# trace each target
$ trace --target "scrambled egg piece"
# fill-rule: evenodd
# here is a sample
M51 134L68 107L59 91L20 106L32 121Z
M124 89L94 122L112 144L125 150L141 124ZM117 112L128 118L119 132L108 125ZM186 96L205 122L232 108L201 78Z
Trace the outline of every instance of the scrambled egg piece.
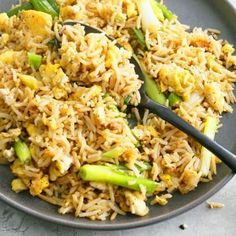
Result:
M193 170L185 170L182 176L182 180L179 186L179 189L181 193L187 193L192 190L196 188L200 179L201 175L195 171Z
M11 149L7 149L3 150L2 154L2 158L0 155L0 162L3 161L1 162L6 163L13 162L15 159L15 152L13 147L9 148Z
M109 46L108 46L106 55L105 64L106 67L109 68L116 64L118 63L116 62L120 62L124 59L126 59L130 58L131 55L129 51L123 49L119 49L117 46L112 43L111 42Z
M17 193L21 192L22 191L27 189L27 187L23 181L21 179L17 178L18 179L14 179L11 183L12 190Z
M29 75L25 75L18 73L17 74L17 75L23 84L28 87L32 89L33 90L37 90L35 91L39 90L39 89L42 85L42 83L34 77Z
M56 130L58 127L56 119L53 117L51 117L47 118L45 114L43 114L42 121L44 125L48 126L48 128L52 130Z
M52 90L53 94L56 99L59 99L67 97L68 93L70 90L70 88L68 86L69 79L67 76L63 71L60 66L60 64L52 64L50 63L46 65L42 65L40 68L40 72L42 77L43 82L47 85L49 85L53 86Z
M51 181L55 181L58 177L65 175L67 171L68 171L71 166L72 162L72 158L70 156L64 155L63 157L63 155L59 158L61 159L54 160L53 158L53 161L51 165L50 166L49 171L50 179Z
M135 127L132 130L133 133L138 140L142 140L146 137L149 136L147 137L151 136L154 137L158 137L158 133L153 126L149 126L139 125Z
M51 33L51 29L53 24L51 15L48 14L40 11L30 10L26 10L28 11L24 11L21 13L21 17L23 21L34 37L35 36L40 36L44 38L47 38Z
M215 72L219 73L223 73L225 70L225 68L216 61L214 56L210 55L208 55L207 58L207 64L208 68L214 71Z
M98 96L102 93L102 89L101 87L97 85L93 85L92 87L88 88L84 87L80 87L76 88L76 89L70 97L72 99L78 101L80 101L85 104L90 100L93 100L93 98Z
M73 6L69 5L68 6L64 6L60 8L60 14L63 20L64 19L75 19L75 20L79 18L80 16L80 8L76 5Z
M228 43L227 43L222 47L222 51L227 54L229 53L230 54L234 53L235 50L233 46Z
M168 90L170 91L174 91L177 95L182 96L184 100L188 100L195 88L195 79L193 76L189 71L177 66L173 64L168 64L170 65L163 65L161 69L160 70L158 80L159 78L161 91L164 92Z
M43 176L42 178L38 179L32 181L30 188L30 193L34 196L36 196L40 194L40 192L41 194L43 190L49 186L49 180L47 175Z
M1 54L0 55L0 62L7 64L13 64L16 58L20 58L21 54L21 52L14 51L12 50L8 50L10 51L6 51Z
M9 34L5 33L4 33L0 36L0 47L4 47L9 41L9 37L10 39Z
M55 181L57 178L61 176L61 174L56 164L56 162L52 162L52 163L49 168L49 173L50 179L51 181Z
M221 90L220 84L216 82L212 82L205 84L204 90L205 96L207 101L213 109L221 113L224 111L224 105L225 103L224 94Z
M59 171L62 175L66 173L70 167L72 163L72 158L70 156L66 156L66 154L61 160L57 160L56 162L56 166L57 166Z
M99 123L97 124L106 124L106 115L104 107L102 105L100 106L96 106L93 111L93 113L97 122Z
M120 54L119 53L119 49L116 47L118 46L112 45L110 46L109 47L107 52L105 64L107 68L113 67L112 66L114 62L115 64L116 60L117 62Z
M40 72L43 78L43 82L48 85L57 85L59 82L59 85L62 81L64 76L66 76L60 67L60 64L52 64L50 63L46 65L42 65L40 69Z
M165 184L169 187L173 186L173 184L171 176L168 174L161 174L159 175L161 180L164 182L165 182Z
M28 124L26 127L27 133L28 131L29 136L33 137L37 135L38 133L38 128L33 124Z
M126 11L127 15L129 18L132 17L136 16L138 13L136 9L136 6L134 1L130 0L125 0L124 3L126 7Z
M8 30L9 28L9 18L6 13L0 13L0 31L4 31L4 32Z
M159 196L155 196L155 197L151 203L152 205L157 204L161 205L162 206L166 205L168 203L168 199L172 197L172 195L170 194L166 194Z
M16 159L13 163L10 168L11 168L12 173L20 177L26 177L25 174L24 168L22 164L19 159Z
M149 211L148 207L147 207L145 202L142 196L139 192L135 192L125 191L125 195L127 204L130 208L131 213L136 215L143 216L147 215Z

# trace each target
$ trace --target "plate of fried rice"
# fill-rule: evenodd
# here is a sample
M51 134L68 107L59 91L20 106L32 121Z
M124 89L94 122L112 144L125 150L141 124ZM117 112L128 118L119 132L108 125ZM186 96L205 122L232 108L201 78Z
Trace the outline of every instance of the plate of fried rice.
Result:
M167 106L192 125L209 137L217 141L232 152L236 151L236 133L234 129L236 117L234 87L236 80L236 58L234 46L236 42L236 13L232 5L227 1L168 0L164 1L146 0L38 0L8 1L2 0L0 6L0 68L0 198L10 205L40 218L69 226L90 229L121 229L138 227L165 220L184 212L198 205L224 186L233 176L232 171L219 159L187 135L150 112L140 107L140 89L143 84L130 60L133 55L139 61L143 71L158 92L155 96L159 102ZM83 24L92 26L102 31L93 33L86 32ZM66 22L77 21L73 25Z

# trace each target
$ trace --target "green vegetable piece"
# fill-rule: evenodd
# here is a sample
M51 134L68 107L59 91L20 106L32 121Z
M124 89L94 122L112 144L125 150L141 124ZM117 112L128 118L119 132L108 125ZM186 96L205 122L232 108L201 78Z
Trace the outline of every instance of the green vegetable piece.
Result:
M24 3L21 5L9 10L7 13L8 17L11 17L15 15L18 15L21 11L33 9L33 5L31 3L27 2L25 3Z
M127 134L131 141L137 149L139 147L141 146L137 138L136 138L128 124L125 124L124 127L126 130Z
M134 144L136 148L140 148L141 146L140 142L138 141Z
M152 168L152 166L150 165L151 164L145 161L142 162L143 165L141 166L136 164L135 166L138 170L141 173L145 171L153 169ZM122 171L127 171L131 170L127 167L126 166L125 164L121 164L117 165L111 165L113 168L114 169Z
M60 7L59 6L55 0L47 0L52 7L58 14L59 16L60 11Z
M44 12L51 15L53 18L59 16L59 13L55 11L53 7L51 5L47 0L29 0L29 1L33 6L35 10L39 11Z
M150 0L150 4L156 16L160 21L164 21L165 17L164 17L162 9L158 7L160 6L157 5L157 1L155 0Z
M115 147L115 148L102 154L103 157L108 158L117 158L124 153L125 149L120 147Z
M36 70L38 70L42 62L42 57L43 56L32 53L28 53L28 62L30 65L32 67Z
M182 101L181 97L174 93L170 93L170 95L168 97L170 107L172 107L176 106Z
M107 183L124 187L130 189L140 191L140 185L144 186L149 194L150 194L154 193L158 185L158 183L154 181L148 179L135 177L115 170L111 167L99 165L90 165L86 164L80 168L79 176L85 181L103 182Z
M22 163L26 163L30 161L31 159L31 154L29 149L26 143L20 140L18 140L14 143L14 147L13 145L17 158L18 157L21 162Z
M142 163L143 165L142 166L136 165L137 169L141 172L145 171L150 170L152 169L152 165L148 162L147 161L143 161Z
M150 76L143 72L144 78L144 87L147 94L149 98L158 103L164 105L166 103L166 99L165 95L161 92L157 84L156 83Z
M137 41L141 46L142 47L145 49L147 48L145 39L145 35L144 37L142 30L141 32L141 29L135 28L133 30L136 37Z
M129 171L129 170L125 165L121 164L118 165L112 164L108 166L110 167L114 170L125 172L125 171Z
M209 172L210 168L211 159L213 154L208 150L204 147L202 147L200 156L201 162L200 171L202 172L202 176L207 176ZM205 125L203 133L207 136L212 139L214 139L217 129L217 119L214 117L210 117L210 116L206 118Z
M129 95L125 98L124 103L126 105L128 105L130 102L132 98L133 97Z
M117 14L115 18L116 22L121 23L121 24L125 22L125 16L124 16L120 14L118 16Z
M112 104L108 106L109 110L113 111L114 112L119 112L119 110L117 106L113 104Z
M163 4L156 2L158 3L156 3L158 7L162 10L164 17L168 19L170 21L176 18L176 16Z

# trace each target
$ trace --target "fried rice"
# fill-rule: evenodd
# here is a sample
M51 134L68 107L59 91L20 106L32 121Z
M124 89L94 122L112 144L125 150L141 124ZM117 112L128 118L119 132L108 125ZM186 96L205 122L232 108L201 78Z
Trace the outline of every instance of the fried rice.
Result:
M216 164L221 161L212 154L209 173L204 177L200 171L201 161L201 146L190 137L146 110L141 113L138 107L140 100L139 90L142 84L130 60L133 52L137 53L145 71L154 78L163 93L175 91L183 99L178 107L173 108L178 115L203 132L207 117L215 117L220 128L220 118L223 112L233 112L231 105L236 101L233 90L236 79L236 59L233 46L223 40L216 39L206 30L195 28L191 30L176 19L172 21L164 20L157 31L146 31L145 36L147 50L143 51L136 44L132 29L141 27L141 17L135 0L57 0L61 10L59 19L53 19L45 13L36 13L31 10L21 12L18 16L8 17L6 13L0 13L0 160L2 164L9 164L12 174L16 177L11 184L14 192L28 191L32 195L59 207L58 212L62 214L72 213L77 217L86 217L92 220L114 220L116 216L130 213L141 216L148 214L147 198L152 197L151 204L166 205L174 192L188 193L196 188L200 182L209 182L217 172ZM150 179L159 183L153 196L148 195L145 188L140 185L140 191L133 191L112 184L83 181L79 175L80 168L86 164L100 164L107 165L125 163L131 175ZM28 144L32 160L23 164L16 155L13 144L18 138L22 139ZM74 26L62 25L61 21L76 20L101 29L104 33L86 33L83 26L78 23ZM35 70L27 61L29 51L41 55L43 59L39 70ZM125 151L117 158L104 159L103 153L111 150L115 147L122 147ZM150 164L150 170L140 172L138 166L142 166L144 161ZM128 121L130 116L135 117L136 124L131 128ZM129 96L133 108L129 110L124 100ZM116 40L112 41L106 37L105 33ZM57 41L58 45L51 45L52 40Z

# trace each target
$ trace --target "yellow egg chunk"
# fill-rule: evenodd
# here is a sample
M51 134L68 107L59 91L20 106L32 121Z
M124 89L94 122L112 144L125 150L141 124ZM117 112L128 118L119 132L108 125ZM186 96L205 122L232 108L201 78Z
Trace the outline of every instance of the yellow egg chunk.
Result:
M189 71L182 68L173 64L168 64L170 65L163 65L159 73L159 78L161 91L164 92L171 89L173 91L178 95L182 97L183 97L184 100L188 100L195 88L195 79L191 73Z
M31 137L33 137L38 134L38 130L36 126L33 124L28 124L26 127L26 129L28 133Z
M3 52L5 53L0 54L0 62L7 64L12 64L14 62L15 58L19 56L20 52L15 51L11 50L7 51Z
M17 193L27 189L27 187L22 180L18 178L19 179L14 179L11 183L12 190Z
M33 180L31 185L30 188L30 192L33 196L37 196L37 195L41 194L42 191L49 186L49 180L47 175L46 175L40 179L34 180Z
M19 78L24 85L32 89L33 90L38 90L42 84L41 83L41 82L34 77L29 75L25 75L17 73L18 78Z
M32 10L22 11L21 16L23 21L34 37L35 36L42 36L43 38L47 37L51 34L52 22L52 17L48 14L43 12Z
M6 13L1 13L0 16L0 31L7 31L7 30L9 27L9 18Z

